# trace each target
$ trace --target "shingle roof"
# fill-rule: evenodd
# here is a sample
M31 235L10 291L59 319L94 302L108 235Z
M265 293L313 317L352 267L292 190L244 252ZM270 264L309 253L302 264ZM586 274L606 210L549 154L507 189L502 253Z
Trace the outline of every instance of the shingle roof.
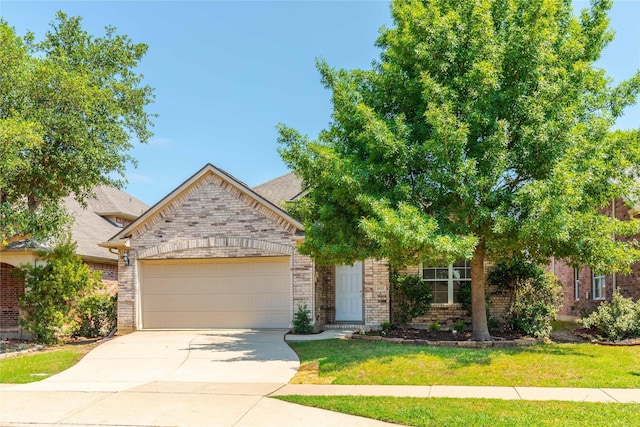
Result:
M86 199L87 205L85 210L70 196L65 198L64 203L70 216L74 219L72 227L72 239L77 242L77 253L83 257L117 259L116 255L109 252L109 250L97 245L106 241L123 229L100 215L114 215L129 219L135 219L147 210L149 206L132 196L114 187L100 186L94 190L96 198Z
M116 216L131 220L136 218L149 209L148 205L132 196L114 187L102 186L94 189L95 197L86 200L86 208L82 207L72 196L64 197L63 202L68 214L73 220L71 227L72 240L77 243L77 254L84 258L89 258L95 260L116 260L117 256L104 247L99 247L98 244L106 241L122 230L122 226L110 221L103 216ZM49 244L35 242L29 239L11 243L7 249L12 250L39 250L48 248Z
M115 188L106 186L100 186L94 190L96 197L91 203L92 211L102 215L110 215L117 214L128 219L135 219L147 210L149 206L129 194Z
M256 192L276 205L281 206L281 202L286 201L290 201L302 191L302 181L292 173L289 173L251 188Z

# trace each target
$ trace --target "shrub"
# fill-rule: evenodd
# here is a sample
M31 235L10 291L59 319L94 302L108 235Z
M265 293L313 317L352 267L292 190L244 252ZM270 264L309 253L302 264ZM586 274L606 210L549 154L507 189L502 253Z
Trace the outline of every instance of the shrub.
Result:
M429 326L429 330L434 332L438 332L441 331L441 326L439 322L435 322L434 320Z
M586 328L594 328L604 337L610 340L617 341L626 338L640 336L640 300L634 304L632 299L623 298L616 290L610 303L606 301L602 302L598 308L587 317L578 320L578 322Z
M515 260L509 263L498 264L488 275L488 282L502 290L508 290L512 292L512 299L506 320L513 328L526 334L540 338L549 337L552 328L550 323L555 320L562 303L562 288L557 278L551 273L545 274L542 268L525 260Z
M64 334L73 324L72 309L78 298L98 288L101 274L97 272L92 273L87 265L82 262L81 258L75 255L76 245L68 239L50 251L41 251L37 255L45 261L46 265L23 265L18 270L18 274L25 282L25 293L20 299L20 306L24 313L24 317L20 319L21 325L34 334L36 342L51 344L58 342L60 336Z
M460 319L456 321L453 326L453 330L460 332L464 331L466 327L465 323L461 320Z
M111 296L101 292L96 292L80 299L76 305L75 310L77 318L76 334L83 337L92 338L108 335L110 331L116 327L117 319L117 295Z
M298 309L294 316L293 325L294 333L299 334L308 334L313 332L313 328L310 310L308 309L306 304L304 305L298 305Z
M461 283L458 292L458 301L462 306L462 307L466 312L469 317L473 313L471 312L472 304L471 283L466 281Z
M385 332L387 332L391 329L392 325L390 322L382 322L380 326L381 330Z
M431 288L425 284L420 276L414 275L394 275L392 282L392 287L394 296L398 302L397 309L394 313L395 321L401 325L405 325L415 318L424 315L429 309L432 299L432 295Z
M527 280L515 289L515 301L510 311L508 320L517 329L529 335L539 338L549 337L552 329L551 323L555 320L562 303L562 288L557 278L552 273L548 273L536 278Z

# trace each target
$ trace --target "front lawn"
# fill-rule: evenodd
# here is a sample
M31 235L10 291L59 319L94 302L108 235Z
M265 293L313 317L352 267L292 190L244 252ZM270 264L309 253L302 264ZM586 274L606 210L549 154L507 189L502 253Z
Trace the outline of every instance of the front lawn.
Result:
M28 353L24 355L11 357L0 359L0 383L6 383L19 384L33 382L41 380L63 371L74 365L86 355L96 344L92 342L84 344L71 344L53 347L49 349L39 352Z
M415 426L489 426L493 427L506 426L561 426L574 427L627 426L638 425L640 417L640 404L603 403L544 401L526 401L486 399L419 398L370 397L364 396L278 396L281 400L394 423Z
M477 349L411 346L380 342L367 342L355 340L326 340L289 343L300 358L303 369L291 382L296 383L317 383L383 385L453 385L498 386L573 387L594 388L640 388L640 346L619 347L599 346L591 344L542 344L528 347Z

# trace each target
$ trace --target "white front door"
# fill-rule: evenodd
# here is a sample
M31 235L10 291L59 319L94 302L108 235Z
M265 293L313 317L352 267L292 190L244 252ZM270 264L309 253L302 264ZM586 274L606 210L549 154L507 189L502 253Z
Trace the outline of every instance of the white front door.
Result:
M362 321L362 289L363 285L362 276L362 262L357 262L350 266L336 266L336 310L335 321Z

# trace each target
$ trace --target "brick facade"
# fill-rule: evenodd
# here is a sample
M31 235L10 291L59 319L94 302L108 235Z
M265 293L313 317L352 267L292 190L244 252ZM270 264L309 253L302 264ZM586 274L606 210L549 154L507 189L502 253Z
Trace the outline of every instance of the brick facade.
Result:
M593 272L589 267L581 266L578 271L578 299L575 294L575 272L574 267L570 265L564 260L553 259L549 268L559 279L563 287L563 304L558 315L574 317L586 315L598 307L603 300L594 300L593 295ZM619 291L621 295L627 298L631 298L636 301L640 299L640 262L631 266L631 274L611 273L605 275L604 300L610 301L613 294L614 288ZM616 218L623 221L636 220L631 218L628 210L623 201L618 200L602 213L612 215L614 209ZM625 240L640 239L639 235L626 238L619 238L619 240Z
M412 320L411 325L415 327L424 328L435 322L440 324L444 329L451 329L453 325L457 320L461 320L469 326L471 323L471 317L459 302L452 304L432 304L426 314ZM486 293L488 296L488 305L490 317L502 323L511 305L511 293L498 291L497 287L488 286ZM421 275L419 266L411 266L400 271L403 274ZM485 264L485 274L489 269L491 264ZM397 309L395 302L391 307Z
M127 250L132 265L126 266L119 256L119 287L118 330L136 330L138 317L136 300L139 294L139 262L149 259L190 259L277 256L286 255L290 257L292 288L291 303L292 313L299 304L306 304L313 311L313 264L311 259L296 252L296 227L280 214L260 202L248 192L244 192L214 173L206 172L189 186L173 196L156 212L131 231L130 243L131 249ZM126 250L120 249L120 255Z
M18 321L20 312L19 305L19 297L24 294L24 284L23 280L14 277L15 267L6 263L0 263L0 330L13 330L18 328Z
M90 261L85 261L89 268L93 272L98 271L102 271L102 282L105 287L110 295L114 295L117 291L118 285L118 268L117 264L113 263L102 263Z
M386 261L368 259L363 262L364 268L363 280L364 284L364 291L363 295L364 301L364 321L365 325L376 326L384 322L390 321L390 283L389 268Z

